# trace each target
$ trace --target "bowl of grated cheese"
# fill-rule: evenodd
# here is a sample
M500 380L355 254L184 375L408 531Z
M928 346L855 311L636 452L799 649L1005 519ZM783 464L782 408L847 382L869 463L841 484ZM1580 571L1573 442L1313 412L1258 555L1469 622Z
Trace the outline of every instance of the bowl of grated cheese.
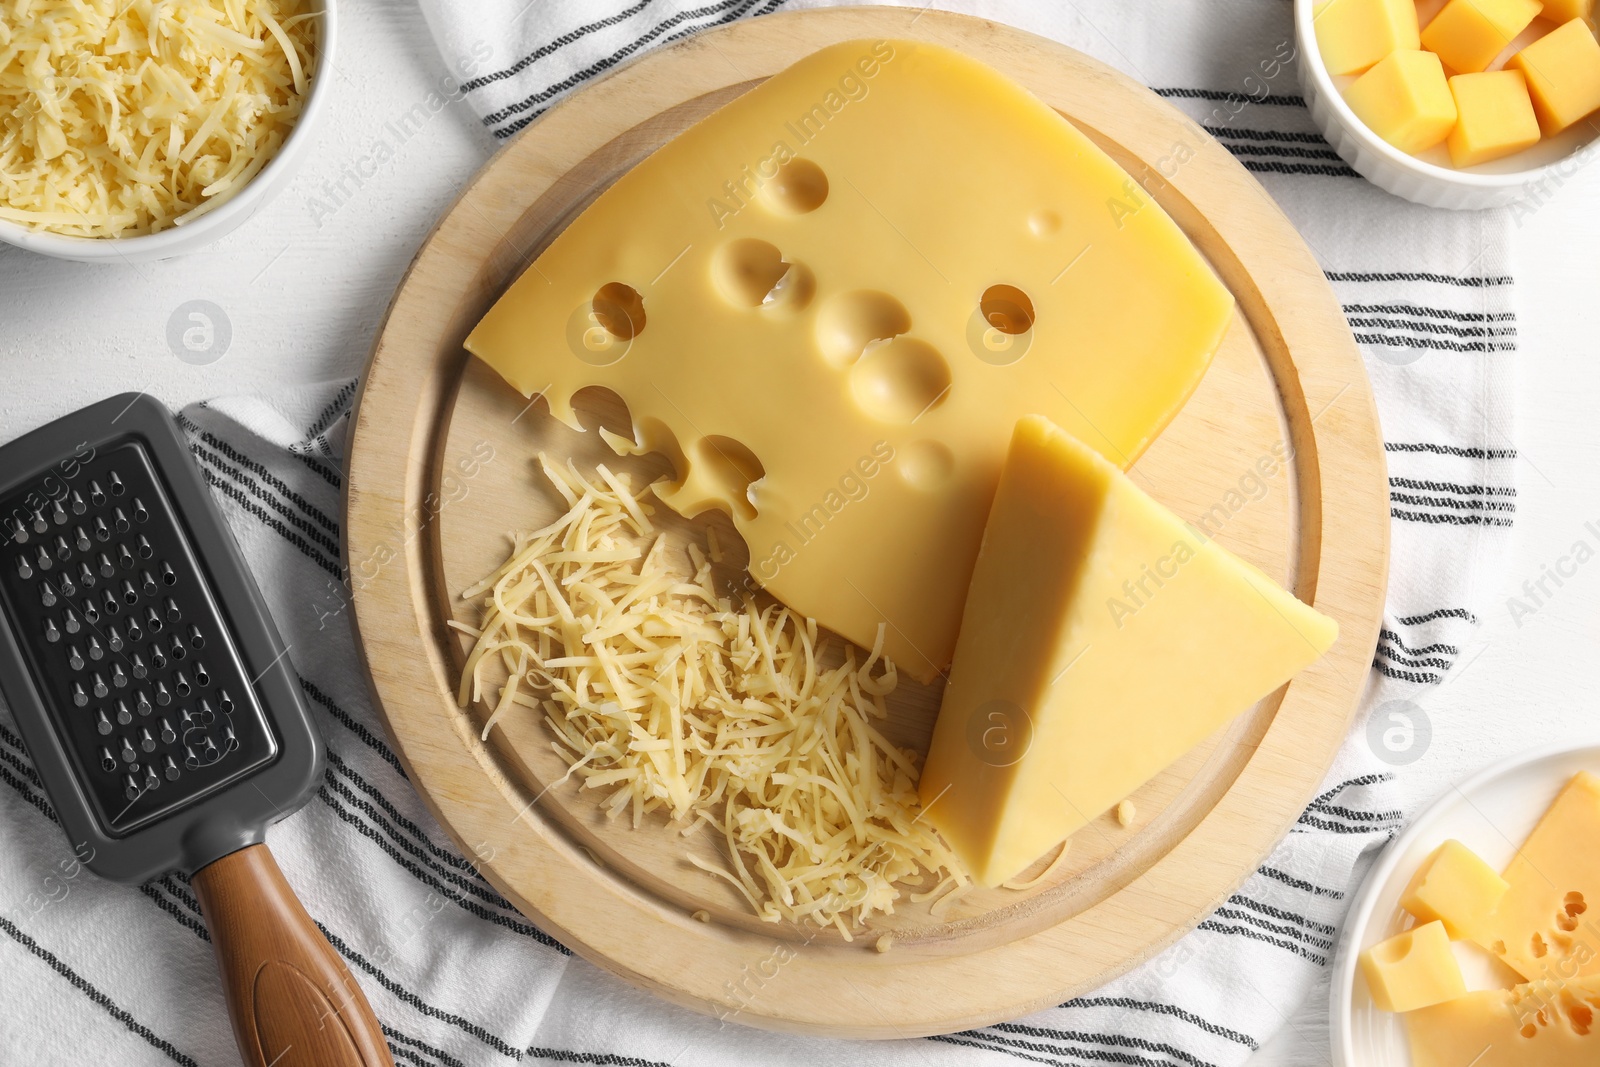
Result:
M333 0L0 0L0 240L44 255L85 262L158 260L195 251L237 227L285 185L302 160L327 93L337 31Z

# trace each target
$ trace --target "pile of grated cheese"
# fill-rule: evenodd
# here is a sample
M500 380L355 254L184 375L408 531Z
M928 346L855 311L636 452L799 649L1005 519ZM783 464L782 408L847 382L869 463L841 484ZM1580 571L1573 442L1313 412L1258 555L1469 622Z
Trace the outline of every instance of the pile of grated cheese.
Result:
M274 156L298 120L315 64L316 17L305 0L0 0L0 219L67 235L102 238L143 235L191 221L231 198Z
M931 827L919 820L916 756L889 743L876 726L886 715L885 698L896 686L896 671L876 647L859 662L853 645L829 668L816 624L783 608L718 595L707 556L691 543L686 568L670 566L668 540L650 521L651 509L627 478L600 465L589 479L540 455L544 473L569 506L564 516L543 529L516 535L509 560L462 596L484 605L482 629L454 624L475 638L458 692L461 705L494 698L483 736L506 714L538 713L554 734L553 747L612 817L629 816L635 829L659 811L686 835L706 828L722 837L726 866L718 869L691 855L690 862L734 885L761 919L836 927L846 938L875 914L892 912L905 882L929 884L919 901L966 884L967 878ZM498 661L508 679L498 690L485 672Z

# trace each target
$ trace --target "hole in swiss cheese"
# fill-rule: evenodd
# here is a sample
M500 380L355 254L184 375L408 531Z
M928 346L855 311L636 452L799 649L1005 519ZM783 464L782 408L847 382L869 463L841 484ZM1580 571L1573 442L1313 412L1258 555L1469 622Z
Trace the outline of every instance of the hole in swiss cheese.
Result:
M1030 298L1022 290L1007 284L995 284L985 290L980 301L980 309L983 319L990 327L1009 335L1019 335L1027 332L1033 326L1035 319L1035 310Z
M632 286L619 282L610 282L602 286L595 294L592 300L592 307L595 319L608 333L621 340L630 340L638 335L644 328L646 322L642 296Z

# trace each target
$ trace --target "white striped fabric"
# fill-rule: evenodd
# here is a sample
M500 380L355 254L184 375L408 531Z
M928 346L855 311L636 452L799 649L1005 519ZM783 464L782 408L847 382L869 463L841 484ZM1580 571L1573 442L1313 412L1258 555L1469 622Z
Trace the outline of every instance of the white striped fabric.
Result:
M1302 231L1328 274L1364 351L1381 408L1393 490L1394 565L1386 620L1365 711L1323 789L1285 841L1237 894L1169 952L1102 989L1019 1022L930 1040L853 1044L758 1033L672 1008L578 961L506 904L431 819L390 753L359 676L340 565L338 465L353 382L215 402L183 413L193 448L261 581L330 746L330 769L318 797L270 834L281 866L365 988L400 1064L474 1067L515 1062L644 1066L845 1063L889 1067L983 1063L1221 1067L1239 1064L1286 1020L1326 965L1344 909L1369 855L1439 783L1408 765L1427 743L1426 695L1471 652L1473 622L1515 512L1508 374L1517 341L1503 217L1432 212L1389 198L1350 173L1312 129L1293 79L1290 6L1285 0L1076 0L1075 4L974 3L967 8L1087 50L1147 83L1207 127L1258 177ZM0 721L0 979L0 1050L27 1050L27 1062L230 1065L237 1061L193 891L177 876L138 889L108 884L76 867L7 712ZM445 60L492 131L509 134L566 91L643 49L722 21L800 5L799 0L731 0L694 7L657 0L422 0Z

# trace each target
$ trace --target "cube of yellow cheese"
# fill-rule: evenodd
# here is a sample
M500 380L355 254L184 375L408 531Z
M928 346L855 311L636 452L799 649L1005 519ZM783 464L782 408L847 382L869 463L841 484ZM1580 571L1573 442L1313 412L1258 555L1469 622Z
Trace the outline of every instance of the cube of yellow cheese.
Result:
M1593 0L1544 0L1543 4L1542 17L1556 23L1564 23L1573 19L1589 19L1593 8Z
M1420 48L1418 18L1413 0L1329 0L1316 9L1314 16L1314 33L1324 64L1333 75L1361 73L1396 49L1414 50Z
M900 672L931 682L951 661L969 578L1013 425L1023 414L1043 413L1128 465L1157 437L1199 383L1232 318L1233 297L1185 234L1134 179L1061 114L994 69L959 52L922 41L866 40L829 45L726 103L625 173L562 231L466 337L465 346L526 396L541 392L553 417L581 429L572 397L592 385L612 390L627 404L637 448L671 457L677 478L655 490L666 505L689 517L713 508L727 512L750 548L749 577L789 607L865 648L879 636ZM1186 143L1173 149L1177 165L1193 154Z
M1459 118L1446 140L1451 160L1456 167L1468 167L1498 159L1539 142L1540 132L1523 74L1516 69L1456 75L1448 80Z
M1211 733L1319 657L1335 641L1337 626L1150 498L1113 464L1041 416L1027 416L1016 423L965 604L956 651L919 790L926 814L978 882L994 886L1016 875L1057 843L1109 809Z
M1403 151L1414 154L1436 145L1447 137L1456 122L1456 107L1438 57L1427 51L1412 50L1392 52L1355 81L1345 92L1345 100L1357 117L1376 134Z
M1451 0L1422 31L1420 37L1422 47L1438 55L1445 65L1458 74L1484 71L1499 55L1541 12L1540 0Z
M1565 22L1571 19L1587 19L1594 9L1595 0L1544 0L1544 10L1541 15L1553 22Z
M1360 963L1374 1002L1380 1009L1393 1012L1407 1012L1437 1004L1466 994L1465 982L1443 923L1435 921L1414 928L1375 945L1362 954Z
M1445 841L1417 871L1401 900L1401 906L1421 923L1441 921L1452 940L1468 937L1496 907L1510 885L1491 867L1458 840Z
M1524 73L1540 127L1547 136L1560 132L1600 107L1600 46L1586 22L1574 18L1513 55L1506 66Z
M1600 902L1600 778L1585 771L1571 779L1502 874L1510 886L1504 898L1473 934L1473 939L1529 980L1600 975L1600 943L1590 910Z
M1594 1025L1600 1013L1600 979L1592 978L1566 982L1550 981L1521 985L1514 988L1477 991L1406 1015L1412 1067L1592 1067L1600 1061L1600 1028Z

